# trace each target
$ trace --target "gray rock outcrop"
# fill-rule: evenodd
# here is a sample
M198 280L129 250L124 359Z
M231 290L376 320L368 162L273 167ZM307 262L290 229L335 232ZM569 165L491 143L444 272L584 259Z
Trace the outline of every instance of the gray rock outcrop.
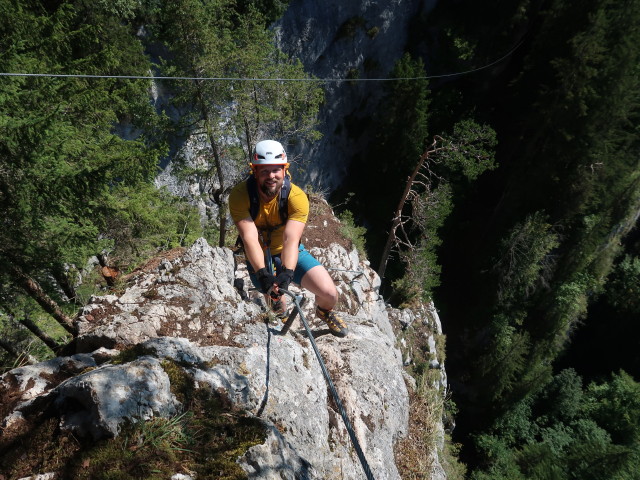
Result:
M301 324L297 320L288 335L279 335L280 323L265 323L261 296L253 290L235 288L250 283L244 267L228 249L211 247L202 238L189 249L172 251L155 259L130 276L126 288L117 295L98 296L91 299L78 318L77 354L11 371L0 377L0 394L12 400L4 409L2 428L8 434L44 408L58 412L61 427L81 436L100 438L118 435L122 423L178 414L183 406L171 389L171 378L163 368L168 360L199 389L223 393L236 408L261 419L265 429L265 443L249 448L237 461L252 479L286 479L364 478L363 470L354 452L348 434ZM342 339L325 334L329 331L313 317L313 298L308 298L303 310L375 479L399 479L394 459L394 444L408 432L409 402L402 357L389 318L400 316L407 321L419 321L421 313L406 315L388 308L378 294L379 278L357 254L333 243L329 248L312 250L330 269L341 294L338 309L349 325L350 335ZM134 347L138 353L132 359L114 361L117 353ZM311 295L292 287L293 292L303 297Z
M319 123L323 138L310 144L303 142L288 153L290 157L300 156L304 167L296 172L297 178L304 177L302 184L308 183L331 191L339 185L347 174L350 161L372 139L360 125L366 124L377 109L382 95L384 82L375 81L359 82L345 81L350 78L371 79L387 77L396 63L407 50L411 22L419 15L426 15L436 4L435 0L410 0L374 1L330 0L319 2L312 0L294 0L273 27L276 32L278 45L285 53L302 61L306 72L319 78L331 80L324 83L325 101L319 113Z

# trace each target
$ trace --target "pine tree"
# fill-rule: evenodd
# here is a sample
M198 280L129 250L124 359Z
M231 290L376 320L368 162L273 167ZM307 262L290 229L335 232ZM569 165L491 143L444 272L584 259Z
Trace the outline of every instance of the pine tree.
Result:
M322 96L321 90L314 83L277 81L270 80L276 78L305 78L301 64L287 59L274 45L271 32L265 30L263 17L251 7L247 7L247 14L237 15L232 0L210 0L204 1L183 0L163 5L160 9L156 27L157 37L166 44L170 52L162 64L163 70L168 76L186 76L194 79L175 83L173 103L181 112L177 125L178 131L186 137L202 137L206 140L198 153L201 157L198 165L183 165L185 174L193 176L210 192L219 209L219 245L225 245L227 212L226 197L235 180L231 177L239 167L248 163L251 151L256 140L264 136L296 140L317 135L313 130L315 119ZM227 78L228 80L207 81L202 78Z
M98 253L111 242L99 235L105 231L108 217L116 210L111 203L117 189L152 181L161 150L142 134L144 128L151 125L155 115L148 96L149 82L132 82L103 79L30 77L3 77L0 81L0 208L3 214L0 232L0 288L9 295L4 301L11 302L19 290L31 296L67 330L73 331L69 315L59 306L61 286L50 280L59 278L69 264L84 265L88 256ZM140 43L125 19L106 12L100 5L90 5L84 2L62 2L55 6L34 1L16 7L14 2L3 0L0 4L0 40L1 44L0 70L7 72L81 74L145 74L149 66ZM140 135L127 141L115 133L117 126L125 123L138 127Z

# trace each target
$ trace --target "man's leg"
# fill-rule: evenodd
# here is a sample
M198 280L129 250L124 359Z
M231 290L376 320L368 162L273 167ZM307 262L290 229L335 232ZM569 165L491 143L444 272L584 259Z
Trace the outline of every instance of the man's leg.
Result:
M321 264L308 270L302 279L301 286L314 294L317 305L324 310L330 310L336 305L338 298L337 291L333 280L326 269Z
M316 315L328 325L332 334L343 338L348 332L347 326L341 318L333 312L332 308L336 305L338 298L338 294L333 280L324 266L321 265L309 252L304 249L304 245L300 244L298 262L294 274L294 281L314 294L317 306L316 311Z
M339 337L345 337L348 333L348 329L346 323L333 311L333 307L336 305L338 298L337 290L333 281L326 269L321 264L309 269L303 277L301 282L301 286L315 294L315 298L317 306L316 311L316 315L327 324L332 334Z

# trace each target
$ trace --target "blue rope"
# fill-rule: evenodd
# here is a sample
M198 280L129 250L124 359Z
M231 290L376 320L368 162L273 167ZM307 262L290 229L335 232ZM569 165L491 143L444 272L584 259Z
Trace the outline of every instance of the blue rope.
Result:
M317 347L312 333L304 316L300 305L295 295L287 290L279 288L279 292L285 293L291 297L300 316L302 322L315 354L319 362L322 371L332 395L344 422L348 433L364 471L365 475L368 480L374 480L374 478L349 419L341 401L324 362Z

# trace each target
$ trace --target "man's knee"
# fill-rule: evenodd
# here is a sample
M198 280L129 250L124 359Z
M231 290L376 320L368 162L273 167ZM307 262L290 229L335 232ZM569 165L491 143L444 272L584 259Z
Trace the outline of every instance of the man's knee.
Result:
M336 303L338 299L338 295L337 290L333 281L331 281L325 285L325 287L322 292L322 296L327 300L330 301L335 304Z
M301 282L302 286L318 296L320 296L328 300L337 301L338 295L335 283L324 267L319 265L306 273Z

